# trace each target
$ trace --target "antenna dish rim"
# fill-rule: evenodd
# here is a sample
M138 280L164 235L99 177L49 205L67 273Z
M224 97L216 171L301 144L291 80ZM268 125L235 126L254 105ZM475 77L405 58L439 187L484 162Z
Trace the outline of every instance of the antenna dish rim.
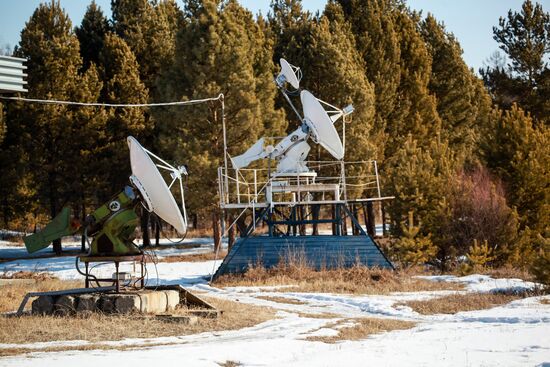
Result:
M299 89L301 77L301 71L299 67L294 66L289 63L282 57L279 62L281 67L281 70L277 78L277 84L282 87L284 84L284 82L288 82L291 86L297 90Z
M132 172L130 179L131 183L137 188L141 195L144 206L148 211L153 212L176 229L181 234L186 233L186 223L172 193L170 191L163 177L147 151L134 137L128 135L127 140L130 152L130 160Z
M306 90L303 90L300 95L302 103L305 122L315 136L313 140L322 146L335 158L339 160L344 159L344 148L341 140L335 128L332 120L317 98L310 92Z

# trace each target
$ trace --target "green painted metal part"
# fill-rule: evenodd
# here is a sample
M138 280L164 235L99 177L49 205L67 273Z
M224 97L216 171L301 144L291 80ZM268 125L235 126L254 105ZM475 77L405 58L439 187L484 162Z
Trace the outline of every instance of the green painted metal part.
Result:
M142 253L138 246L133 243L134 232L139 223L139 218L134 209L136 202L136 198L132 188L127 187L92 213L86 221L87 235L93 237L88 256L117 256L138 255ZM80 223L71 221L69 208L64 208L41 232L23 238L28 252L32 253L47 247L55 240L75 233L82 229Z
M94 227L98 228L96 232L92 233L93 239L88 255L91 256L114 256L137 255L143 253L133 242L134 231L139 224L139 218L134 209L135 202L134 201L135 197L131 188L127 188L97 209L91 214L95 221ZM112 210L111 205L116 201L120 207L115 211Z
M141 254L141 250L133 243L132 238L135 230L139 223L139 219L133 208L129 208L120 210L108 218L104 223L100 231L95 234L88 256L115 256L134 255Z
M65 207L61 211L42 231L25 237L24 242L28 252L33 253L49 246L53 241L62 237L74 234L79 230L80 225L71 225L70 212L69 208Z

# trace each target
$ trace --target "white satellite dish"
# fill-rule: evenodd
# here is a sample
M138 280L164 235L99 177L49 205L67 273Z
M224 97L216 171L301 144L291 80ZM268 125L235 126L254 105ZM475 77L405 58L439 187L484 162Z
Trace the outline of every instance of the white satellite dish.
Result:
M317 98L307 90L303 90L300 95L304 114L304 119L311 131L317 143L324 147L333 157L339 160L343 159L344 155L344 150L342 142L333 124L333 122Z
M281 58L280 60L281 70L276 80L278 85L282 87L286 81L295 89L299 89L299 85L301 77L301 72L300 68L295 67L288 63L285 59Z
M171 225L181 234L186 233L186 223L168 186L148 153L134 137L130 136L126 139L129 146L132 175L130 180L140 192L148 210L154 213Z

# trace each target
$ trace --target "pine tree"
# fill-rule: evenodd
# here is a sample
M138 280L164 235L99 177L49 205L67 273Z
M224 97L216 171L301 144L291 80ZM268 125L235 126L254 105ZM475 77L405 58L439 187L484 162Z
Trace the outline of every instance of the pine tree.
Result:
M388 208L392 222L392 234L398 237L404 236L400 225L409 211L414 211L418 219L422 224L421 234L426 236L431 234L433 242L438 246L438 258L442 267L446 267L448 261L452 259L458 253L451 240L451 234L446 230L450 225L452 218L452 209L449 202L451 179L460 164L446 143L436 138L427 148L421 147L413 137L409 136L402 147L398 150L393 158L395 163L387 171L388 176L386 189L395 196Z
M481 103L485 101L486 105L488 96L486 92L482 90L486 95L484 100L479 94L479 90L476 85L476 78L469 69L462 58L462 49L454 36L446 31L444 25L438 22L430 13L421 23L421 33L426 43L432 62L431 75L428 89L437 97L437 111L442 121L442 137L448 140L451 148L456 151L460 151L466 157L473 159L478 137L475 125L483 118L487 111Z
M494 110L490 123L483 135L482 149L487 166L503 179L508 187L508 196L512 205L516 206L520 215L522 226L527 226L538 229L541 234L548 225L550 216L549 212L550 188L550 167L548 163L548 151L550 144L550 137L549 128L542 126L534 127L531 117L514 104L509 111Z
M467 255L466 256L468 263L463 266L462 271L465 273L480 272L485 268L497 258L494 253L494 248L485 240L480 244L478 240L474 240L473 244L470 247Z
M391 245L390 251L400 263L407 267L423 264L434 259L438 249L432 242L429 236L421 235L420 224L415 226L413 212L410 210L408 218L408 223L403 222L401 225L402 236L396 242Z
M133 52L139 65L140 78L148 89L152 91L151 96L156 96L154 89L156 79L161 68L166 64L172 62L174 56L175 36L183 20L182 14L174 0L164 0L158 3L147 0L112 0L111 4L114 29L118 36L124 40Z
M550 246L549 233L545 233L545 237L541 236L540 235L538 239L541 244L536 258L533 263L531 267L531 272L535 277L535 279L538 283L543 284L546 290L550 289Z
M493 38L499 43L499 47L506 53L510 62L506 65L498 65L486 67L480 71L487 86L497 102L504 108L509 108L514 103L529 111L539 120L548 122L550 114L550 103L548 97L550 90L550 70L547 60L550 53L550 14L544 11L541 4L533 4L530 0L526 0L523 4L520 13L509 11L507 17L500 17L498 27L493 27Z
M71 203L79 208L87 185L84 178L91 174L86 164L94 159L89 153L93 150L95 137L103 132L104 120L95 108L85 108L56 105L27 105L17 104L13 113L13 124L18 126L19 134L17 144L23 149L26 159L27 172L32 176L32 184L36 186L37 198L48 210L53 218L64 204ZM79 73L82 63L79 53L78 38L73 34L71 22L57 1L47 5L43 4L38 7L22 31L18 56L27 58L29 97L92 102L97 99L101 86L96 69L91 67L83 76ZM53 249L60 251L59 243Z
M428 87L431 75L431 59L426 45L417 29L417 20L414 15L404 11L396 11L395 20L396 30L399 36L400 52L400 67L401 75L398 90L397 106L396 111L401 118L387 125L388 141L386 148L387 156L391 156L402 144L408 134L412 134L419 144L426 147L434 137L441 134L441 121L436 109L436 99L430 92Z
M225 109L229 154L237 155L263 135L265 126L273 127L282 124L264 120L268 116L280 118L280 114L269 112L273 105L268 103L274 91L269 88L264 96L258 87L267 85L266 77L271 82L273 77L267 69L263 71L256 66L266 57L262 32L253 22L251 13L245 10L234 0L220 2L216 0L190 1L186 3L184 10L188 21L177 37L175 63L163 73L159 90L165 91L165 99L175 100L214 97L221 93L225 94ZM188 203L191 212L202 214L213 213L214 223L219 219L217 192L217 168L223 165L223 138L219 101L189 107L167 109L158 116L162 144L174 160L188 163L190 173Z
M84 70L88 69L91 63L98 64L99 60L99 55L104 46L105 36L111 30L107 19L104 15L100 7L93 1L87 8L80 26L75 29L80 45L80 53L83 60L83 66Z
M106 35L104 46L99 57L100 74L104 83L101 93L101 100L106 103L115 104L129 104L146 103L148 99L148 91L139 78L139 66L132 52L126 43L119 37L112 33ZM108 172L106 180L109 184L104 195L112 195L113 190L119 190L127 181L127 177L119 172L129 172L130 168L126 140L128 134L140 139L145 130L153 130L150 126L146 126L145 111L140 108L109 108L106 132L104 139L104 155L109 164L105 167L113 167Z

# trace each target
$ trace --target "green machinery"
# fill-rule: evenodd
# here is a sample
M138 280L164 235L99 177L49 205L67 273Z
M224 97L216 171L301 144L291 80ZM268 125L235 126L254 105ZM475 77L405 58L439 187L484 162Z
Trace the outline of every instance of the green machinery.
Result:
M68 208L63 208L59 215L50 222L41 232L25 237L24 241L29 254L50 246L51 242L62 237L79 233L93 238L89 251L87 256L119 256L138 255L143 252L133 243L135 229L139 223L139 218L135 210L136 206L140 204L132 187L126 186L124 190L97 209L87 217L85 222L82 226L78 221L70 219L70 212Z
M130 159L132 174L129 178L130 184L119 193L89 215L83 224L71 219L69 209L65 208L41 232L28 236L24 240L28 252L32 253L49 246L51 242L62 237L79 233L87 239L93 237L87 256L81 258L81 260L120 257L130 257L138 255L143 255L143 251L133 242L135 230L139 223L139 218L136 212L137 207L142 205L145 210L153 213L171 225L181 234L186 233L187 223L185 209L182 179L182 175L188 175L185 166L175 167L142 147L136 139L130 136L127 139L130 152ZM181 212L169 188L178 180L181 197ZM157 168L169 171L172 180L169 187ZM159 163L155 164L152 159L156 159Z

